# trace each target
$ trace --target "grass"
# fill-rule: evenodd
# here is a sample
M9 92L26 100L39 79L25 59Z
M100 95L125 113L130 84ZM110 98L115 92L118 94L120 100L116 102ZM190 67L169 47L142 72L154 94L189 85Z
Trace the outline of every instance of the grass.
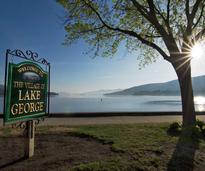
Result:
M74 171L121 171L144 170L192 170L199 170L205 168L205 142L203 136L192 137L188 137L180 134L172 135L167 132L169 125L168 123L146 123L142 124L124 124L118 125L114 124L106 125L81 126L69 127L65 126L59 127L38 127L37 133L40 134L54 130L57 132L61 130L69 133L69 135L75 136L83 138L88 137L100 143L110 145L111 150L115 152L115 156L108 160L106 157L101 160L97 160L89 163L83 162L74 166L69 170ZM10 129L0 129L0 136L6 136L12 134ZM75 148L78 148L77 143Z
M182 136L174 136L167 133L168 128L169 124L163 123L165 124L139 124L117 125L91 126L85 126L77 127L74 132L79 136L89 136L94 138L102 142L111 144L112 150L119 153L119 156L111 162L112 161L98 161L94 163L90 163L77 166L72 170L77 171L89 171L112 170L178 170L193 170L193 168L200 168L204 161L205 142L202 137L198 138Z
M126 152L137 152L140 150L155 151L157 152L162 150L164 145L168 143L176 143L178 138L179 137L170 136L167 134L167 130L168 124L129 124L127 125L115 125L93 126L86 126L78 127L75 129L75 133L81 135L85 135L90 136L104 142L105 143L111 143L112 145L113 150L117 151Z

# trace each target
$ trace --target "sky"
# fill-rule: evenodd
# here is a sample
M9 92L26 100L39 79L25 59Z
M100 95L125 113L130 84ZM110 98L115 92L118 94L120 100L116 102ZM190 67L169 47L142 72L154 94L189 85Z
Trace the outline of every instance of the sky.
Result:
M62 45L66 33L63 24L63 19L65 12L63 8L53 0L21 0L17 1L11 0L1 0L0 3L0 65L0 84L4 84L5 60L6 49L15 50L13 49L30 50L38 53L40 57L47 59L51 64L51 90L58 92L78 93L98 90L115 89L123 89L143 84L169 81L177 78L172 66L167 62L160 58L157 62L149 65L141 70L139 70L139 61L137 61L138 54L136 53L129 54L124 47L119 47L117 54L109 58L97 57L93 59L89 55L85 55L85 53L88 49L88 45L81 40L70 46L66 46ZM201 58L192 62L192 76L205 75L205 59Z

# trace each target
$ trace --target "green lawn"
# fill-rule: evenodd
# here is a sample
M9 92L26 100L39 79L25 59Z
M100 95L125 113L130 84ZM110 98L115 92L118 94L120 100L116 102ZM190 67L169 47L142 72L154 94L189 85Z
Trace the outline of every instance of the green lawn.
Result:
M88 126L83 126L75 128L75 134L79 136L89 136L94 138L98 140L103 143L107 143L111 144L112 150L120 154L115 158L111 161L97 161L92 163L84 164L75 167L73 170L76 171L87 170L85 171L93 170L97 171L104 170L168 170L195 170L203 168L205 160L205 142L202 137L192 138L184 136L176 135L171 135L167 133L167 130L169 125L165 123L166 124L139 124L117 125Z

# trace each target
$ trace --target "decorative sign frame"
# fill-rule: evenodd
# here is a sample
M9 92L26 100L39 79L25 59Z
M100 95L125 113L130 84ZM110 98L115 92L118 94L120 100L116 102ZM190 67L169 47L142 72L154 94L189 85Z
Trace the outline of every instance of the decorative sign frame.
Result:
M50 64L43 58L39 58L37 53L32 51L28 50L24 53L23 51L19 50L14 50L12 51L8 49L6 52L6 67L5 72L4 105L4 124L6 124L26 121L33 120L49 115L50 100L49 95L50 97ZM8 61L10 57L18 57L23 59L23 62L15 64ZM41 66L46 65L47 70L44 70Z

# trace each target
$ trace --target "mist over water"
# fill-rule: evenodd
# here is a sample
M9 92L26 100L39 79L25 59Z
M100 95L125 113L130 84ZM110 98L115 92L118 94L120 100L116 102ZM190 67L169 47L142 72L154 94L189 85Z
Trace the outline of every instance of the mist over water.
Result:
M121 112L146 111L165 111L170 110L175 111L179 111L181 105L179 100L175 97L170 97L171 102L172 101L176 101L178 105L174 106L171 105L166 103L162 105L163 101L163 97L160 98L147 96L137 96L139 97L131 96L121 96L119 97L115 97L89 98L83 97L85 98L63 98L57 97L52 99L51 102L51 111L58 112L62 110L61 106L64 107L64 110L71 113L76 112ZM156 101L155 100L159 102L154 103L152 103ZM70 104L68 105L65 104Z
M51 97L51 101L50 110L51 113L61 113L96 112L145 112L170 111L181 111L181 101L180 96L132 96L104 97L70 97L54 96L56 97ZM198 96L196 97L195 98L195 105L196 111L205 111L205 97L203 96ZM3 113L3 97L0 97L0 113Z

